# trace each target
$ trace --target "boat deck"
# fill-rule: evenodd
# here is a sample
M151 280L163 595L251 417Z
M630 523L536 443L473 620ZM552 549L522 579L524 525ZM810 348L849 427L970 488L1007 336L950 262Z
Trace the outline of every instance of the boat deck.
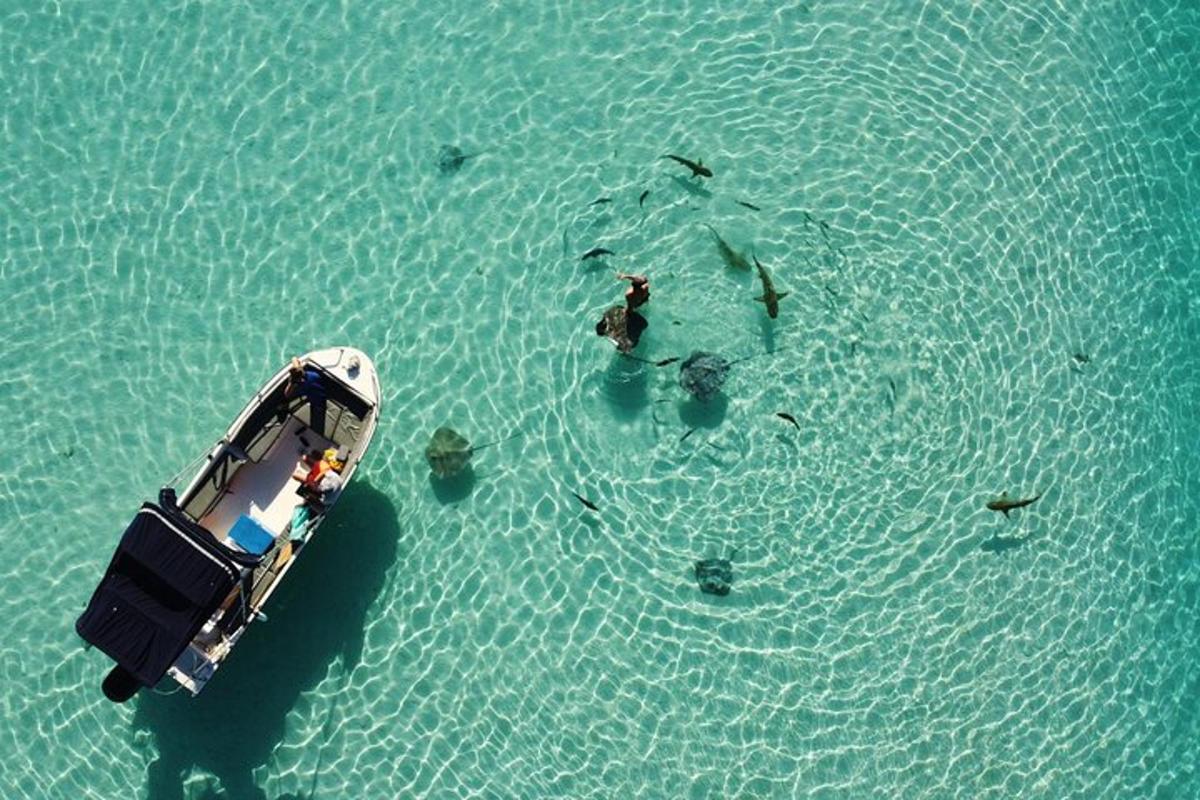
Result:
M295 491L301 483L292 476L300 465L301 455L312 449L322 450L334 446L330 440L318 435L294 417L289 417L282 432L261 461L243 464L230 483L229 489L210 513L198 522L222 541L240 516L248 515L277 535L283 531L291 520L294 509L304 501ZM308 445L300 440L301 434Z

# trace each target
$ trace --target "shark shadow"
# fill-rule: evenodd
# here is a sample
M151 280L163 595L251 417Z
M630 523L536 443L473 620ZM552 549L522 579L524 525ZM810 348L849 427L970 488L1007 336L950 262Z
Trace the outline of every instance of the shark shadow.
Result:
M1032 535L1028 534L1021 536L1002 536L998 534L994 534L990 539L984 541L980 546L982 551L998 555L1024 546L1030 539Z
M772 353L778 349L775 334L775 329L774 320L765 314L760 314L760 325L763 343L765 352Z
M711 199L713 195L711 191L703 187L703 185L693 180L688 180L678 176L671 176L671 180L681 189L694 196L706 199Z

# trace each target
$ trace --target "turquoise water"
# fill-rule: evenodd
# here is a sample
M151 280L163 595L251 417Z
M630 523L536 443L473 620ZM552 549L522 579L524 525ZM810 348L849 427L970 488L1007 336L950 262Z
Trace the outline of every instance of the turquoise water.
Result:
M0 279L6 301L0 403L15 428L0 475L5 634L0 685L0 796L7 798L663 797L1186 798L1200 796L1200 582L1197 445L1200 440L1200 6L1154 0L1089 5L1030 3L585 4L515 3L25 3L0 10ZM119 708L99 695L106 659L83 648L71 629L136 505L221 433L252 392L293 353L344 342L371 353L387 399L376 443L334 515L257 626L200 699L146 694ZM621 292L614 270L645 270L653 284L642 356L778 353L734 366L720 402L685 402L674 372L618 359L591 326ZM520 430L524 436L477 454L470 478L433 484L421 451L442 423L483 441ZM777 320L765 316L755 278L724 267L704 223L765 263L785 297ZM699 594L690 565L739 547L731 595ZM983 505L1002 491L1023 495L1046 495L1007 521ZM702 158L716 174L699 189L663 152ZM435 165L443 143L477 154L450 176ZM578 259L596 245L618 252L605 265ZM584 513L572 489L602 509Z

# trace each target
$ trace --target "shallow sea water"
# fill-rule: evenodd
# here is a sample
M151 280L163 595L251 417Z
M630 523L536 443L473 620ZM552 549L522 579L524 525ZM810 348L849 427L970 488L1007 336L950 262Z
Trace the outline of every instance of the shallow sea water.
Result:
M1186 798L1200 796L1200 516L1197 512L1200 366L1200 7L1192 3L810 3L85 3L10 4L0 12L0 284L6 301L0 403L13 426L0 476L4 638L0 668L0 797L15 798L663 797ZM200 699L146 693L124 708L106 703L97 688L108 661L82 649L72 627L137 504L221 433L254 389L293 353L346 342L375 358L386 394L383 421L363 469L271 607ZM713 350L731 358L778 351L734 366L720 401L686 402L675 372L619 359L591 327L622 292L615 270L644 270L652 280L644 358ZM448 423L478 442L523 430L523 436L479 453L466 480L432 483L421 455L428 435ZM756 302L757 279L724 267L704 223L765 263L785 297L773 322ZM736 550L734 592L723 598L698 593L691 563ZM1006 520L983 505L1002 491L1046 496ZM704 159L716 176L696 184L664 152ZM435 163L443 143L477 154L448 176ZM594 246L617 251L606 263L579 261ZM1023 538L993 553L995 535ZM601 507L585 513L572 489Z

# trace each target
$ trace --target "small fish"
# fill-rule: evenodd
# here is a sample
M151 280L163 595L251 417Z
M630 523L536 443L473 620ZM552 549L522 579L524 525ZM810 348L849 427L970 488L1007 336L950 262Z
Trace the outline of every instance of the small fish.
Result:
M1027 506L1038 500L1045 493L1043 492L1031 498L1023 499L1009 499L1007 492L1003 492L1000 497L987 503L985 507L989 510L999 511L1008 516L1009 511Z
M605 255L616 255L613 251L602 247L598 247L590 250L581 256L581 261Z
M776 412L776 416L781 418L792 424L797 430L800 430L797 420L791 415L785 412Z
M571 494L588 509L595 512L599 512L599 508L595 504L573 491L571 491Z
M711 225L704 223L709 229L713 236L720 254L722 258L728 266L739 269L750 271L751 266L744 256L733 249L717 232Z
M683 436L679 439L679 443L681 443L689 437L699 429L696 428L692 428L682 435Z
M777 319L779 307L779 300L787 296L787 292L781 293L777 292L769 275L755 255L754 260L763 288L763 295L754 299L765 304L769 318Z
M740 205L749 209L756 211L761 211L761 208L757 206L747 202L739 200L734 201Z
M589 202L589 207L613 202L611 198L607 197L602 197L590 203Z
M660 158L670 159L675 161L691 170L693 176L713 177L713 173L708 167L704 166L700 160L695 161L672 154L665 154Z
M1073 359L1077 362L1081 364L1086 364L1090 363L1090 357L1086 354L1077 352L1073 354Z
M633 360L658 367L666 366L674 363L680 360L680 357L672 357L664 359L658 361L654 361L634 355L631 353L623 353L624 356Z
M639 208L644 207L644 202L647 197L650 193L650 190L647 189L640 194L639 201Z

